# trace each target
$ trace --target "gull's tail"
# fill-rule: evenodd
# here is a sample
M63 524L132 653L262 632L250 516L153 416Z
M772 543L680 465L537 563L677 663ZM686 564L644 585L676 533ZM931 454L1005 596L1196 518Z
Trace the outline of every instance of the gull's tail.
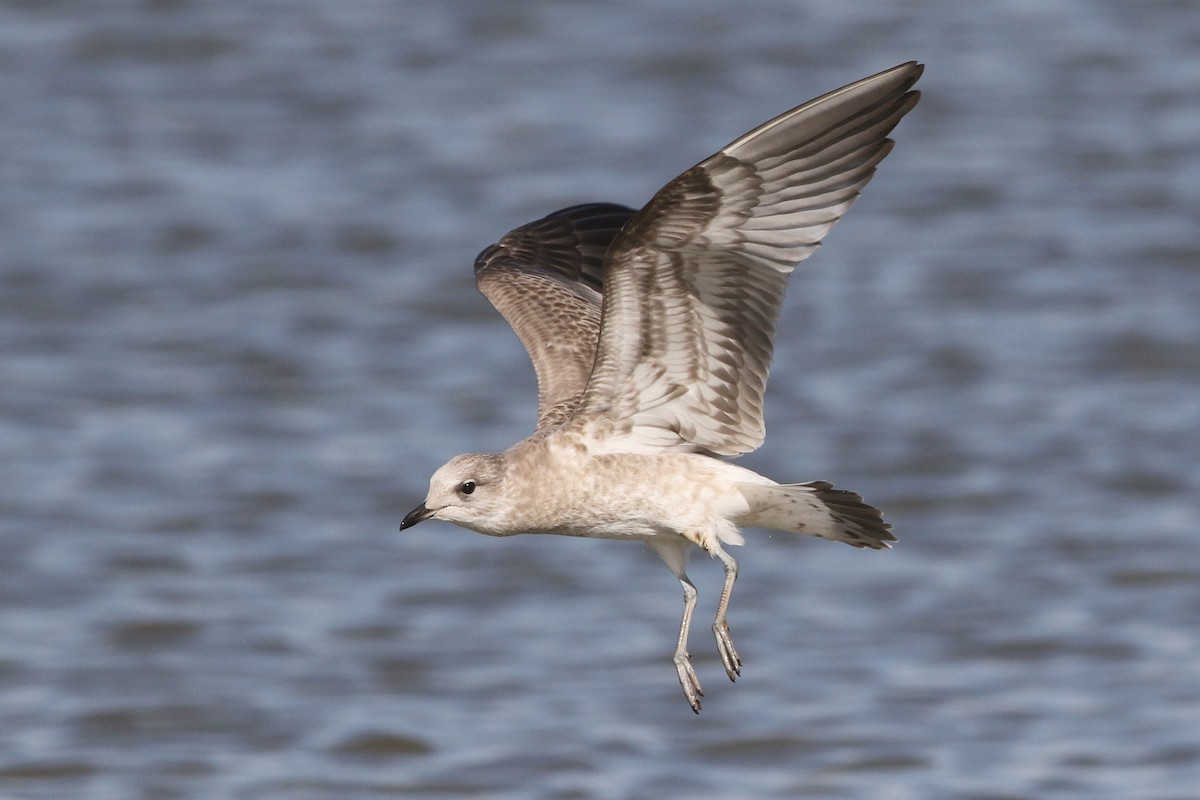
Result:
M863 502L861 496L854 492L836 489L829 482L813 481L799 484L738 484L738 488L750 506L750 512L737 521L741 525L807 534L860 547L879 549L888 547L896 538L890 531L891 525L883 521L881 511Z

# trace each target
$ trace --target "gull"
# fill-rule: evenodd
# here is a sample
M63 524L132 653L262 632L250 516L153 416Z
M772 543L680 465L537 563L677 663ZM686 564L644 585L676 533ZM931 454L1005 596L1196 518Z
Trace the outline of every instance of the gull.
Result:
M476 285L508 322L529 354L538 382L538 412L534 433L502 453L458 455L432 474L426 499L402 519L401 531L428 519L444 520L490 536L538 533L644 542L659 555L683 587L684 605L673 662L688 705L699 714L702 690L688 651L688 634L698 595L684 568L695 547L723 562L724 582L712 627L722 665L731 682L742 674L726 616L739 565L724 547L743 544L742 526L806 534L863 548L884 549L895 538L880 511L828 482L779 483L726 460L756 449L764 442L763 398L787 278L849 208L894 144L887 136L920 97L912 88L923 66L911 61L825 94L752 130L666 184L640 211L605 202L572 206L515 229L480 254L475 263Z

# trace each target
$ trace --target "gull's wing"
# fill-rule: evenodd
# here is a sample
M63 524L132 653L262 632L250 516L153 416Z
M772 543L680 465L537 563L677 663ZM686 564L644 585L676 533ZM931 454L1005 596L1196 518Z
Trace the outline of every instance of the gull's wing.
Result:
M922 66L912 61L826 94L760 126L670 182L624 228L607 255L600 340L595 366L575 415L579 422L604 417L612 447L648 450L680 448L733 456L758 448L765 435L762 406L776 322L790 271L817 248L827 232L847 210L892 147L887 135L918 100L918 92L909 91L921 74Z
M605 252L634 211L620 205L597 203L567 208L515 229L480 254L475 263L476 285L509 323L528 352L536 372L539 392L538 431L558 424L571 415L582 393L593 365L600 326L600 311Z

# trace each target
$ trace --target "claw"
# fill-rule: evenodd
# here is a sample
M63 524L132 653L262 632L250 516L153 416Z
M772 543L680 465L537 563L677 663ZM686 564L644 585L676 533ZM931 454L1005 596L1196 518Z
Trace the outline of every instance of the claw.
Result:
M680 684L687 700L694 713L699 714L701 709L700 699L703 695L700 684L690 661L690 657L685 653L673 659L676 667Z
M714 624L713 629L716 637L719 654L727 675L731 681L735 681L740 675L741 660L733 644L729 629L727 624Z

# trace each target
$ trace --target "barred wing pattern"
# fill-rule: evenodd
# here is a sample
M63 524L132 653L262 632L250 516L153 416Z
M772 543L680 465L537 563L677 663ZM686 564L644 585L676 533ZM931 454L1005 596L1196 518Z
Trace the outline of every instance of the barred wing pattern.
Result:
M537 377L539 397L537 431L542 431L559 425L573 413L592 369L600 326L601 296L605 253L634 210L614 204L594 203L564 209L515 229L477 256L475 267L476 285L513 328L530 356Z
M601 328L595 365L573 419L580 424L601 417L609 425L605 447L622 451L690 450L734 456L757 448L765 438L762 403L772 352L774 330L789 273L818 247L823 237L848 209L893 146L887 135L918 100L918 93L910 90L923 68L912 61L819 97L757 128L670 182L622 228L606 257Z

